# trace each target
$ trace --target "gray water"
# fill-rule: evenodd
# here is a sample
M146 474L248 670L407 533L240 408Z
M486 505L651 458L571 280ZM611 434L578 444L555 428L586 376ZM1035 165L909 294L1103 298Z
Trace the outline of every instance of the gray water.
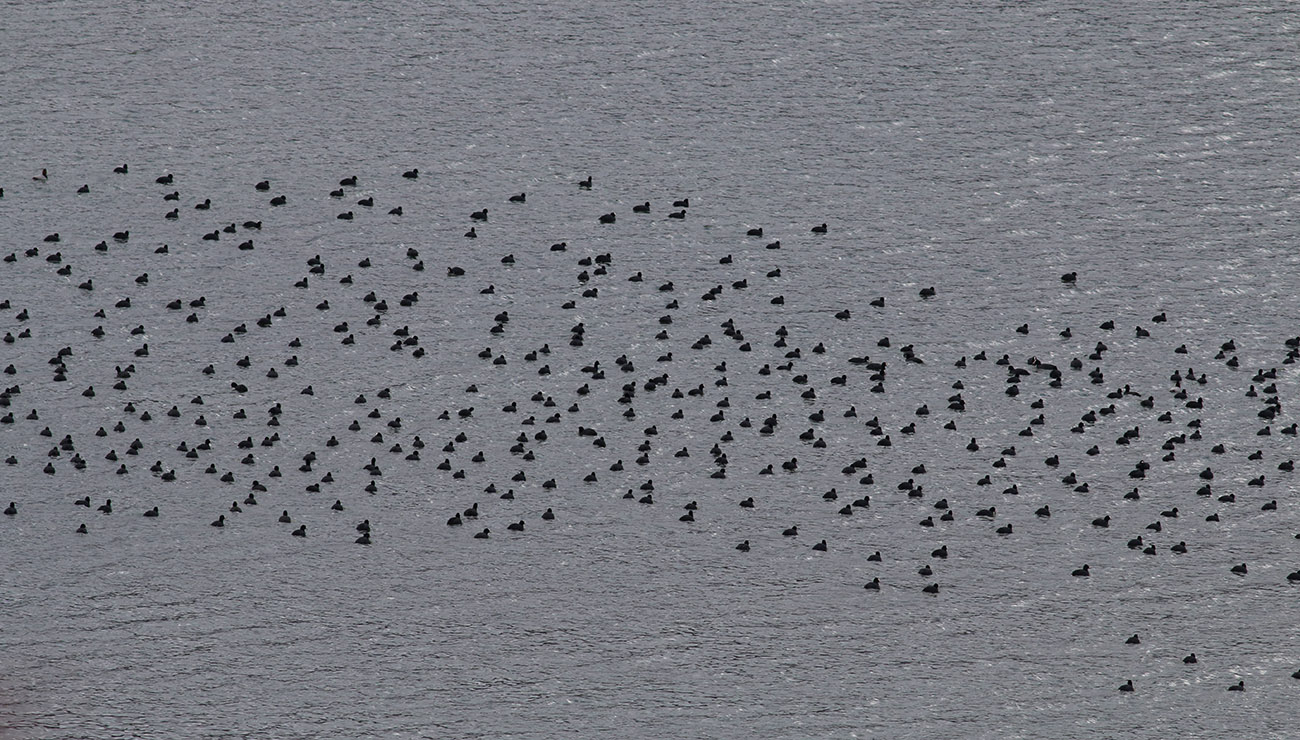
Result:
M1216 3L999 4L547 4L524 7L390 3L9 3L0 8L0 255L0 302L12 423L0 424L0 492L20 510L0 523L0 737L908 737L1293 737L1300 649L1291 572L1300 566L1295 480L1277 464L1297 456L1291 408L1299 381L1283 342L1297 333L1297 10ZM1003 354L1023 369L1032 355L1063 369L1061 389L1036 370L1008 397ZM883 394L849 357L887 362ZM1169 377L1192 366L1207 384L1185 383L1190 409ZM48 455L69 434L86 467ZM390 304L379 327L368 326L370 290ZM389 349L404 325L428 354ZM1204 438L1161 449L1197 418ZM918 527L943 497L955 520ZM477 501L481 516L456 529L444 521ZM1073 434L1082 414L1114 404L1117 411ZM863 422L875 416L894 445L880 448ZM66 346L67 381L55 381L50 359ZM655 505L623 499L652 479ZM713 444L727 452L726 479L714 479ZM208 440L212 449L191 460L175 448ZM373 544L353 544L362 518L373 524ZM1270 422L1256 416L1273 394L1283 410ZM236 514L254 479L269 489ZM609 253L607 276L578 260ZM1213 495L1197 496L1206 466L1214 468ZM691 199L686 219L667 219L677 198ZM925 488L916 499L896 487L911 477ZM753 350L722 333L730 318ZM948 410L958 380L967 409ZM1141 534L1157 555L1124 546ZM121 391L113 369L136 365ZM836 512L862 494L871 506ZM1089 491L1061 484L1071 470Z

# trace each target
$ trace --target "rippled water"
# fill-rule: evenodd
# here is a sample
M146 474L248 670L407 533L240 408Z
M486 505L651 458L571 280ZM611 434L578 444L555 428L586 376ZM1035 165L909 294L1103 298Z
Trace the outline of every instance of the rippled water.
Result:
M12 423L0 424L0 488L20 509L0 525L0 737L896 737L1291 736L1300 662L1292 571L1300 566L1290 435L1297 378L1283 341L1296 335L1297 11L1222 3L1134 5L804 3L796 6L563 4L522 7L331 3L149 4L7 3L0 13L0 255L0 328ZM1035 370L1009 398L1002 356L1025 369L1031 356L1063 368L1061 389ZM887 362L882 394L849 357ZM389 349L404 325L428 354ZM48 455L69 434L86 465ZM443 522L477 501L481 517L457 530ZM1207 374L1178 400L1171 372ZM955 520L917 527L946 497ZM1114 404L1117 411L1073 434L1082 414ZM1200 418L1202 439L1161 448ZM711 478L715 442L727 453L726 479ZM894 443L880 448L863 422L874 416ZM622 498L652 479L653 507ZM353 544L362 518L373 523L373 545ZM1124 546L1137 534L1158 547L1154 557ZM213 448L192 460L175 448L208 440ZM372 327L370 290L391 305ZM1205 467L1214 468L1213 496L1196 496ZM255 479L270 489L234 514ZM1270 422L1256 416L1274 394L1282 412ZM72 504L114 500L110 517ZM577 261L609 253L608 275ZM678 198L691 199L686 219L666 218ZM328 194L347 175L359 177L342 199ZM67 381L48 362L66 346ZM925 488L916 499L896 487L911 477ZM959 380L966 411L947 409ZM723 335L728 318L753 347ZM136 365L121 391L113 369ZM872 505L836 513L862 494ZM1089 491L1061 484L1071 470Z

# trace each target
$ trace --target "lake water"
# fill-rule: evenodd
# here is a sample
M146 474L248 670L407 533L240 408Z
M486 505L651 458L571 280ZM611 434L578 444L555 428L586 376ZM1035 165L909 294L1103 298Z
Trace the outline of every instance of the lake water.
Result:
M1298 10L1219 3L1045 3L555 4L253 3L7 3L0 11L0 256L0 333L9 418L0 428L0 494L19 511L0 520L0 738L340 737L579 738L1293 737L1296 733L1298 521L1294 474L1297 375L1285 344L1297 331ZM478 518L450 528L446 519L478 503ZM355 544L362 519L372 524L371 545ZM1009 396L1008 367L1027 371Z

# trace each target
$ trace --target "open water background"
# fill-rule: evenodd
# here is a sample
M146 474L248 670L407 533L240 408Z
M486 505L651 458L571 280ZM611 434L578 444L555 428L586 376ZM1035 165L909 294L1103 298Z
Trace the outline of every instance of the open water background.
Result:
M21 512L0 522L0 737L646 737L1294 737L1300 654L1295 588L1284 577L1300 565L1295 484L1275 465L1295 456L1296 377L1282 343L1297 331L1297 175L1300 171L1300 13L1293 4L1187 3L545 3L235 3L4 2L0 10L0 252L18 257L0 265L0 331L33 335L0 347L16 420L0 427L0 490ZM1037 372L1007 399L1001 355L1105 369L1104 386L1068 369L1061 390ZM1278 366L1276 434L1262 438L1250 374ZM1133 398L1081 437L1068 429L1122 384L1158 399L1148 411ZM282 441L245 468L236 441L268 435L266 408L279 401ZM595 298L582 298L577 258L609 252L614 261ZM1171 398L1171 371L1207 372L1200 412ZM271 488L221 531L206 526L256 478ZM792 372L755 373L786 358L771 342L782 324L804 354ZM1196 417L1205 436L1162 463L1160 444ZM639 394L626 421L618 387L666 371L667 386ZM847 358L867 354L890 363L884 395ZM730 428L728 479L714 480L707 450ZM82 472L46 453L66 433L89 464ZM124 477L103 456L138 438L144 447ZM1138 458L1154 463L1137 502L1120 501ZM1236 505L1194 495L1207 464ZM365 327L370 289L394 305L380 330ZM425 358L387 349L400 325L419 335ZM915 525L944 496L957 520L929 531ZM551 435L527 464L507 448L545 427ZM264 229L205 243L202 233L259 218ZM863 489L839 468L864 455L877 484ZM417 435L430 444L417 464L387 450ZM480 524L448 529L445 518L478 500ZM650 423L661 427L647 466L631 462ZM47 359L71 346L68 382L53 382ZM796 438L819 407L824 450ZM879 449L861 422L877 415L896 445ZM744 355L718 326L730 317L755 347ZM166 302L207 297L197 325ZM111 517L72 506L83 495L115 501ZM1046 422L1031 439L1018 436L1041 396ZM1158 537L1142 529L1172 505L1183 509ZM845 495L872 494L872 507L839 517ZM285 508L310 529L303 541L274 519ZM214 450L196 462L173 449L208 438ZM1144 532L1161 550L1153 559L1123 544ZM653 478L655 507L621 498ZM374 455L385 472L372 496L362 464ZM927 496L909 500L894 484L922 477ZM781 417L770 438L735 422ZM492 215L470 242L468 213L487 206ZM819 398L805 401L788 376L803 371ZM113 366L135 362L138 372L115 392ZM370 548L352 544L363 517L376 529ZM1058 482L1071 469L1092 486L1082 495ZM358 342L343 348L331 326L346 319ZM60 277L44 258L57 249L75 272ZM327 194L347 174L360 180L342 201ZM960 378L969 411L944 410ZM666 220L671 200L688 197L688 219ZM682 302L671 327L656 322L672 296ZM261 330L252 322L283 305L288 316ZM1213 357L1234 338L1239 370ZM796 455L799 473L757 474ZM1004 471L989 467L1007 445L1020 450ZM910 342L927 364L906 364L896 348ZM597 359L609 373L598 383L578 369ZM154 459L178 473L172 484L147 471ZM574 434L579 425L599 429L606 449ZM296 290L315 254L328 268ZM694 525L676 521L689 500L701 502ZM489 483L517 490L514 502L482 492ZM237 476L229 486L202 472L206 463ZM336 478L317 495L303 491L327 470ZM1134 425L1143 437L1126 448L1112 440ZM533 364L521 356L546 342L554 353ZM498 367L476 356L485 345L510 362ZM587 327L584 347L567 344L575 322ZM1103 362L1085 359L1099 339L1111 348ZM500 310L512 316L503 334L488 333ZM250 332L228 345L219 339L245 321ZM296 470L309 450L321 455L312 473ZM667 396L704 383L704 399ZM985 349L991 362L952 367ZM464 480L433 467L446 456ZM700 295L745 278L751 287ZM726 422L708 420L727 396ZM429 265L413 272L408 247ZM996 523L973 516L995 504Z

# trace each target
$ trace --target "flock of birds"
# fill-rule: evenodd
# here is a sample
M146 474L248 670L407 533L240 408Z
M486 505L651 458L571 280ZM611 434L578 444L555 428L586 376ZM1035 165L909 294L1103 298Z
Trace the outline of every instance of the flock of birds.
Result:
M1286 487L1296 462L1243 443L1239 430L1209 434L1202 417L1215 387L1256 411L1256 439L1298 435L1279 398L1300 353L1300 336L1278 340L1269 367L1245 367L1231 337L1208 347L1176 346L1168 359L1168 381L1155 388L1113 376L1108 360L1119 337L1150 342L1170 318L1156 312L1144 326L1107 321L1087 330L1007 327L1008 351L942 358L906 341L877 337L870 354L845 351L869 329L857 317L903 301L922 306L940 293L934 286L892 296L864 296L824 317L836 331L819 334L782 323L782 250L801 237L814 243L832 230L823 222L778 239L758 225L736 226L736 244L770 266L752 271L729 253L714 259L715 285L619 268L622 258L558 241L530 247L532 262L573 275L568 292L552 298L560 312L605 311L653 300L663 308L644 320L645 336L603 336L589 352L591 318L521 348L517 317L494 301L496 284L482 286L482 314L455 316L457 323L483 326L484 348L466 361L478 375L464 390L468 398L504 400L524 377L546 386L487 410L470 402L430 411L378 377L371 386L347 389L356 412L333 428L312 412L320 379L300 369L302 348L334 345L402 356L421 368L443 360L419 338L431 332L419 289L400 295L365 274L388 255L343 264L341 255L312 256L291 286L261 285L264 302L224 329L202 358L178 357L193 366L184 397L157 398L158 344L149 338L212 322L210 301L202 295L162 298L151 286L165 283L172 251L166 244L122 258L141 265L134 294L103 297L91 256L125 254L136 238L124 228L88 246L65 241L57 232L11 248L0 263L1 356L6 386L0 394L0 440L10 481L56 479L50 486L15 486L4 519L20 521L30 505L65 505L77 532L90 537L107 524L74 515L169 517L168 505L145 500L126 510L100 491L124 487L114 476L150 476L149 490L247 488L197 524L222 529L270 520L305 539L309 525L284 505L262 516L263 502L290 500L292 485L301 486L297 507L342 517L349 496L381 494L386 468L405 467L438 488L488 481L481 492L502 503L525 499L541 526L520 517L518 508L448 505L447 532L471 531L473 540L524 534L564 520L558 489L599 489L647 512L671 508L663 526L709 527L711 520L745 518L789 494L791 476L834 470L843 482L819 493L812 516L727 545L742 553L816 534L812 552L850 551L870 565L903 556L824 534L885 507L892 527L874 529L887 545L916 541L926 552L916 586L870 579L863 588L907 587L938 596L953 527L984 526L991 542L1016 537L1061 514L1054 497L1106 494L1082 529L1117 531L1116 551L1192 559L1222 522L1289 511L1290 501L1264 492ZM159 218L186 224L189 242L250 253L294 203L268 180L248 183L265 205L215 225L207 215L222 209L208 197L187 199L198 219L185 215L178 176L165 174L137 183L161 203ZM40 275L95 299L94 328L66 345L35 317L50 312L10 302L5 289ZM487 250L499 206L489 204L466 215L453 261L427 273L451 281L515 268L517 255ZM326 189L338 222L416 216L397 203L377 208L373 188L402 186L348 176ZM966 433L968 415L988 414L1000 404L1023 421L1013 440L990 442ZM648 201L611 211L592 193L590 220L600 229L621 229L661 213ZM75 423L97 426L88 441L80 428L47 425L48 410L26 400L33 385L65 405L83 396ZM0 189L0 199L38 201L44 188L92 189L42 172L29 187ZM558 445L587 463L588 473L562 479L549 475L545 460ZM1097 492L1089 485L1095 465L1128 467L1129 490ZM1144 488L1163 479L1187 490L1143 519ZM293 316L312 333L277 342L274 357L248 338L273 332ZM345 466L370 478L357 492L318 499ZM1077 418L1055 408L1053 393L1067 387L1093 401ZM265 408L215 415L207 411L218 393L235 406L250 398L270 398ZM921 366L947 381L946 398L907 384ZM908 459L910 439L939 440L947 459ZM379 542L379 523L350 520L348 536L363 547ZM767 314L739 308L719 322L730 296L758 294ZM130 430L167 425L170 448L149 447ZM113 369L79 361L95 343L112 343ZM424 255L411 246L388 263L425 274ZM932 482L938 469L980 472L958 486ZM690 198L676 198L662 213L673 222L692 218ZM1105 569L1078 562L1063 578L1106 578ZM503 209L526 209L536 201L521 193L501 197ZM1254 575L1247 563L1223 562L1225 578ZM907 415L869 412L902 395ZM717 432L702 445L686 437L687 425ZM1024 450L1045 437L1051 454L1028 460ZM1059 276L1061 290L1074 290L1083 277L1074 272ZM56 490L58 502L24 497L24 491ZM481 431L511 428L508 439L486 440ZM1038 483L1045 474L1059 479L1059 492ZM590 176L569 187L598 191ZM401 180L419 182L419 169L409 169ZM217 464L237 458L240 474ZM115 175L138 177L125 163ZM1300 585L1300 569L1284 578ZM308 450L289 459L282 449Z

